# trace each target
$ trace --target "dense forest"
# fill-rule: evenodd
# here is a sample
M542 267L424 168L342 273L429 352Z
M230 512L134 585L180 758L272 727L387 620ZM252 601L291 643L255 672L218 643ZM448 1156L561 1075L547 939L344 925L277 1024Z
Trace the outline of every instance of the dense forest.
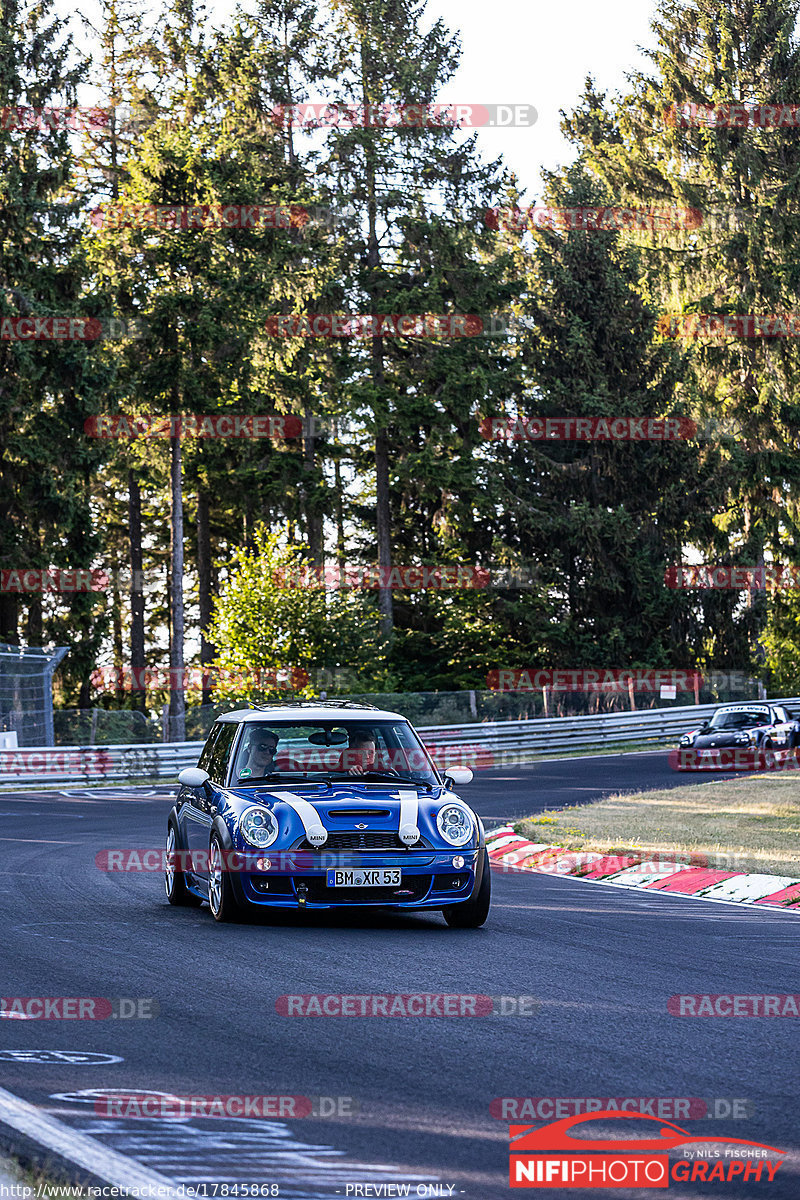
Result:
M184 706L233 695L313 694L324 677L341 693L481 689L504 668L657 668L754 673L783 694L800 686L797 580L800 419L796 314L800 313L800 70L796 0L659 0L651 74L630 74L625 94L600 95L591 79L562 122L576 155L570 167L545 173L541 197L524 197L509 165L482 160L476 133L436 103L459 62L459 39L412 0L258 0L220 29L190 0L169 0L150 14L132 0L100 0L98 23L71 37L47 0L3 0L0 18L0 644L69 647L56 676L59 704L147 709L169 701L173 736L182 737ZM719 585L713 571L678 572L686 564L740 568Z

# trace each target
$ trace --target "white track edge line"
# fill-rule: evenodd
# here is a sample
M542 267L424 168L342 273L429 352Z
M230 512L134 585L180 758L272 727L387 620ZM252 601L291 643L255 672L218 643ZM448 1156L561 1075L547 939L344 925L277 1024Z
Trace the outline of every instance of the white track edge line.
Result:
M133 1159L103 1145L95 1139L44 1113L40 1109L5 1089L0 1088L0 1125L13 1131L24 1139L34 1142L45 1151L43 1165L49 1155L69 1164L107 1184L139 1197L158 1197L162 1200L173 1200L178 1195L174 1181L144 1166Z

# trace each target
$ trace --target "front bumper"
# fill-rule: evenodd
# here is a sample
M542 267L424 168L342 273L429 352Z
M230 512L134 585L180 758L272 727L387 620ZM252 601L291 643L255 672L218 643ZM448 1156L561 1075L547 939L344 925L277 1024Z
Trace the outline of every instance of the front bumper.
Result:
M763 758L765 751L760 747L753 745L732 745L726 746L684 746L671 751L669 757L671 767L675 770L709 770L732 771L738 770L751 771L763 769ZM766 752L773 754L776 767L788 768L797 766L797 751L792 748L787 749L781 748Z
M371 906L401 908L436 908L470 898L475 886L475 874L481 850L475 847L463 850L369 851L247 853L246 869L234 874L235 885L243 902L260 907L323 909ZM400 887L327 887L328 869L379 868L398 868L402 869ZM463 866L455 867L452 860L459 855L465 860ZM268 859L270 869L263 869Z

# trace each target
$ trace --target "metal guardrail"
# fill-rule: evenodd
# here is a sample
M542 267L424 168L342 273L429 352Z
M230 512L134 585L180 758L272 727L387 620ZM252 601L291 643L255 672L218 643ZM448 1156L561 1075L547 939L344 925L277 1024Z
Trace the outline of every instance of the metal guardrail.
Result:
M541 718L519 721L471 723L459 725L420 727L418 731L438 765L506 765L528 761L537 756L600 748L612 744L673 742L682 734L713 714L719 704L711 704L567 718ZM178 772L186 766L196 764L203 741L159 744L147 743L123 746L62 747L0 750L0 784L111 783L138 778L175 780ZM800 708L800 696L771 700L792 710Z
M673 741L712 715L720 705L710 704L568 718L539 718L529 721L513 721L472 725L432 727L419 731L428 747L478 743L483 751L494 756L499 763L525 760L514 755L537 755L556 754L565 750L586 750L611 743L652 742L656 744ZM785 705L789 708L800 707L800 697L776 699L771 702Z
M12 784L111 783L139 778L176 780L177 773L186 766L196 764L203 742L185 742L160 744L148 743L104 746L29 748L0 751L0 787Z

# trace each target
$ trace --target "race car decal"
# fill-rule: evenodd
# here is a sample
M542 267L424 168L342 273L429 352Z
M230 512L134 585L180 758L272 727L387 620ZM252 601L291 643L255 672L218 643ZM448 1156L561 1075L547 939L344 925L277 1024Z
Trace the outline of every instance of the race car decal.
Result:
M299 816L304 828L307 841L314 847L321 847L327 840L328 834L321 822L317 811L310 803L303 798L290 792L274 791L272 795L288 804Z
M400 798L399 837L406 845L412 845L420 839L420 832L417 826L418 812L418 792L413 789L399 789L398 793Z

